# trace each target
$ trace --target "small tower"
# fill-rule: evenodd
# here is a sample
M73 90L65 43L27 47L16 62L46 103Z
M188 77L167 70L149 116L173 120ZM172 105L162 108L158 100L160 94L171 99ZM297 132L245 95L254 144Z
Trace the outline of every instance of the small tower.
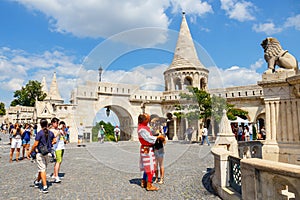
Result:
M41 90L48 95L48 89L45 77L43 77L41 84L41 88L42 86Z
M171 64L164 73L165 85L165 91L173 91L184 90L188 86L192 86L201 89L207 90L208 76L209 71L205 67L198 58L196 50L190 32L185 16L185 13L183 12L181 25L178 38L174 55L173 60Z
M46 98L45 99L46 101L50 101L54 103L62 103L64 102L59 92L57 82L56 76L56 72L55 71L52 79L52 84L51 82L49 93L48 93Z

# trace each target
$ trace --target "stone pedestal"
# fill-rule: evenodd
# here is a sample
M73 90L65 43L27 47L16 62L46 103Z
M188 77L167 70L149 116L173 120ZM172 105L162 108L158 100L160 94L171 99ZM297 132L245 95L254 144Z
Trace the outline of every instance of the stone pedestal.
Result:
M285 162L295 164L299 164L297 160L300 154L293 150L300 147L300 75L295 73L295 71L287 70L269 74L263 74L262 81L257 83L263 88L266 114L266 140L263 147L263 159Z

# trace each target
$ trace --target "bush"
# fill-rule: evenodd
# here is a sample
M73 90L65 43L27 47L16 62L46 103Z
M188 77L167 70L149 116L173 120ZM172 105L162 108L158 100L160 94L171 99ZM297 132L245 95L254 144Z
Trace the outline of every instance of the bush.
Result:
M97 142L98 140L98 133L101 125L103 125L105 130L105 136L104 140L107 141L112 141L116 140L114 138L114 127L110 122L106 123L105 122L101 120L100 122L96 124L97 125L92 128L92 140L93 142Z

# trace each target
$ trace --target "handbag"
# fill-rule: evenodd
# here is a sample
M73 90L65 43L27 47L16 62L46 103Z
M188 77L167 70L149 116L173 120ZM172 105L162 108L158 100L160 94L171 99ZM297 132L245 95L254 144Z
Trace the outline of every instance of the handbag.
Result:
M47 146L45 145L42 146L41 145L39 149L41 154L45 156L46 155L49 153L50 153Z
M48 154L49 153L51 152L48 150L48 145L47 147L48 141L48 134L45 134L46 138L46 145L43 145L39 146L39 152L44 156Z

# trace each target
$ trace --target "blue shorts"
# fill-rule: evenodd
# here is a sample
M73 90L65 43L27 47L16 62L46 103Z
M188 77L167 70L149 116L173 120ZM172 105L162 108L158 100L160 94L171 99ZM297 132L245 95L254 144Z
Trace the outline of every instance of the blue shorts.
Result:
M27 140L23 139L22 141L22 145L29 144L30 144L30 140Z

